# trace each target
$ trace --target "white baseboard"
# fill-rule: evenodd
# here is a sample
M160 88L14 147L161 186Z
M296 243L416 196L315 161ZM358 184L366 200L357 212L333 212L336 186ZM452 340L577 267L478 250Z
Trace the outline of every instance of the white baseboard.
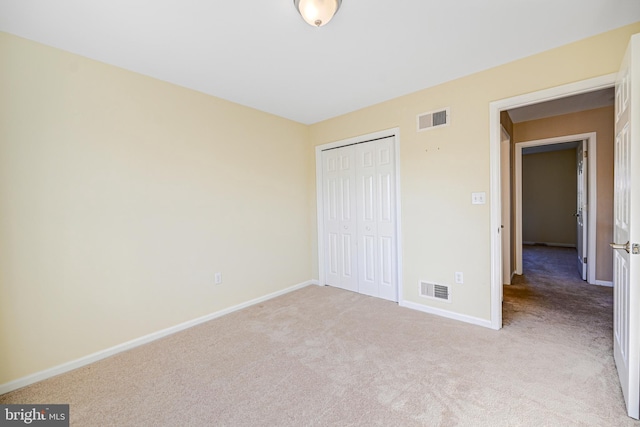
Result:
M614 286L612 281L606 281L596 280L593 284L595 285L608 287L612 287Z
M492 328L491 321L461 314L445 310L427 306L404 300L399 303L400 306L435 315L472 324L488 328Z
M310 280L282 290L209 314L132 340L80 358L15 380L0 385L0 395L7 393L32 384L104 359L108 357L131 349L192 327L208 321L268 300L305 287L314 284L318 281Z

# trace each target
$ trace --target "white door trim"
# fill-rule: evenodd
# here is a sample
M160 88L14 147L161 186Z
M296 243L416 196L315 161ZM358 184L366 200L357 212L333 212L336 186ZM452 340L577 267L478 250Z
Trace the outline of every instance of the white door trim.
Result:
M587 232L588 239L587 244L587 258L592 260L587 263L588 272L586 281L591 284L596 284L596 267L595 263L596 243L597 205L597 161L596 148L597 150L596 132L578 134L520 142L515 144L515 182L516 204L515 208L516 232L515 240L516 252L516 274L523 274L522 247L523 240L522 235L522 154L524 148L586 140L588 153L587 162L588 183Z
M402 271L402 245L401 222L400 169L400 128L394 128L320 145L315 147L316 173L316 205L318 266L318 271L319 279L318 284L323 287L326 283L324 267L325 263L324 254L324 226L323 222L324 202L324 198L322 156L322 151L329 149L350 145L387 137L394 137L395 165L395 189L396 195L395 212L396 223L395 227L396 237L397 294L399 302L403 300Z
M496 330L502 328L502 301L500 301L502 282L501 236L499 232L501 221L500 167L500 147L501 137L500 112L505 110L596 90L614 86L616 73L539 91L491 102L489 106L490 154L490 186L492 198L490 198L491 262L490 268L491 274L491 327Z

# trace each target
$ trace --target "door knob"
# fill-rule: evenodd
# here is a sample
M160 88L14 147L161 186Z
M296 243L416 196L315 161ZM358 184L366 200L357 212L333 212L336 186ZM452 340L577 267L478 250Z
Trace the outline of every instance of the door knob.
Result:
M629 241L625 244L621 244L611 243L610 246L614 249L623 249L628 253L630 253L631 246Z

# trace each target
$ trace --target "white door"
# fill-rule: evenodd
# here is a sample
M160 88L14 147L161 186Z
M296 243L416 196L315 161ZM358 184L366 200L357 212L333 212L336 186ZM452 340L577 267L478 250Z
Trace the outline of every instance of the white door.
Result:
M586 225L588 212L587 207L588 200L587 199L587 150L586 141L582 141L578 146L576 151L577 173L577 197L576 205L577 241L577 256L578 270L583 280L587 280L587 263L588 259L587 248L587 235L588 229Z
M395 216L395 182L394 137L384 139L356 145L357 208L359 285L358 292L397 302Z
M398 302L395 179L395 137L390 137L322 151L323 210L324 230L325 280L326 284L361 293Z
M323 151L324 207L325 241L325 275L327 284L348 290L357 291L358 282L356 226L355 187L355 160L354 147L345 147L338 149Z
M615 170L614 185L614 269L614 357L629 417L638 419L640 410L640 259L636 245L640 240L640 104L640 35L634 35L631 39L616 81L615 150L614 166Z

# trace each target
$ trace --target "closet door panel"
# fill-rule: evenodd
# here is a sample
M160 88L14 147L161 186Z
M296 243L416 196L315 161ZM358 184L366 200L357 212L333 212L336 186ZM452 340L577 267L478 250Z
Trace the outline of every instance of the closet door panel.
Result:
M377 203L376 207L377 225L378 259L378 296L385 299L397 301L397 286L396 279L397 275L396 258L396 228L395 207L396 203L395 194L395 177L394 138L388 138L376 142L376 154L375 159L377 187Z
M356 227L355 192L355 160L353 147L344 147L323 152L323 175L325 191L324 202L324 221L326 246L325 253L325 272L326 284L357 292L358 279Z

